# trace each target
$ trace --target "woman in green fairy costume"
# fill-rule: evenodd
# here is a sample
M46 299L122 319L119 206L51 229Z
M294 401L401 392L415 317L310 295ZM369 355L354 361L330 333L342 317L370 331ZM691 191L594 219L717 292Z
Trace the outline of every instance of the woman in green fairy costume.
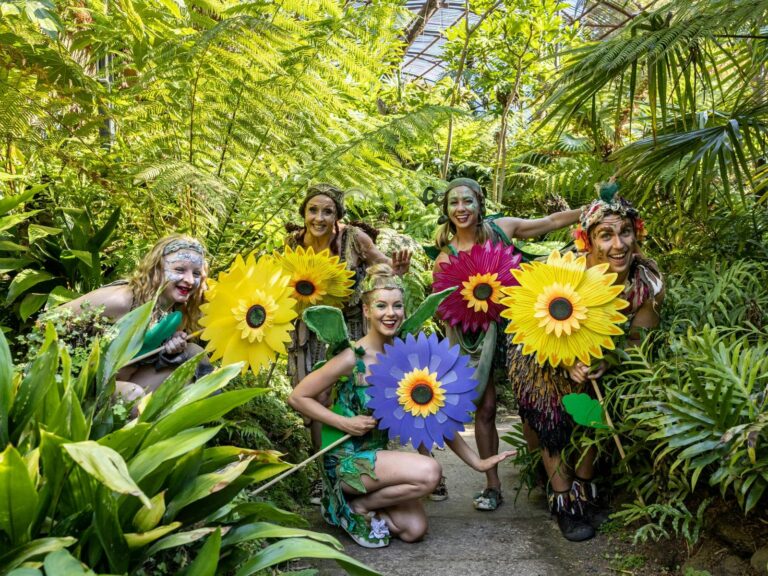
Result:
M442 263L450 262L448 255L471 250L475 244L482 244L489 240L509 245L512 238L529 239L576 223L580 213L578 209L559 212L539 219L525 219L510 217L486 218L485 197L482 187L477 181L466 178L458 178L449 183L444 194L442 204L442 214L436 236L436 245L441 252L435 261L434 272L440 271ZM477 374L488 374L487 379L479 382L481 393L475 417L475 434L479 454L483 459L498 454L499 438L495 423L496 413L496 379L505 377L505 339L500 328L488 332L466 333L446 326L446 334L452 343L460 345L463 352L471 356L474 365L478 367ZM502 502L501 485L496 466L486 472L486 488L474 499L474 507L479 510L495 510ZM491 357L480 358L484 347L495 351ZM486 338L496 338L495 345L486 346ZM444 489L441 485L436 498L440 498ZM490 364L484 370L480 363Z
M368 328L366 335L304 378L289 397L289 404L306 416L351 435L350 439L324 455L323 477L325 486L322 502L323 516L329 524L341 527L361 546L375 548L386 546L393 535L408 543L422 539L427 530L427 517L420 499L432 491L441 478L441 466L436 460L417 453L387 450L387 433L376 428L376 421L367 408L366 380L370 367L384 351L384 344L391 344L403 321L404 309L402 282L385 263L369 267L362 289L363 312ZM514 453L507 452L482 461L457 434L448 444L467 463L478 471L484 471ZM333 410L326 407L317 399L332 389Z

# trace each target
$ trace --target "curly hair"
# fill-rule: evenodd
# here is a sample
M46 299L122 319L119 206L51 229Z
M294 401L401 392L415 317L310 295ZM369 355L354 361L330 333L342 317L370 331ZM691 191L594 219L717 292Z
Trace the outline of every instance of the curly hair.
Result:
M129 281L129 287L132 293L134 306L139 306L155 298L166 284L163 266L163 252L170 243L176 241L185 241L201 245L199 241L186 235L178 234L172 234L159 240L138 264ZM193 332L199 328L199 320L202 314L199 308L204 301L205 281L208 271L208 265L204 258L202 279L200 286L190 294L188 301L181 307L182 315L182 322L180 329L188 333ZM153 317L160 313L156 305Z

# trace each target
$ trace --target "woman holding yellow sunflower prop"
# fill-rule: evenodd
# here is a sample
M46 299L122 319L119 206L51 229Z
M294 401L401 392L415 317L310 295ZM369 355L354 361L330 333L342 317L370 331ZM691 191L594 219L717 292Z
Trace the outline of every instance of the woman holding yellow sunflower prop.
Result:
M458 256L460 252L471 252L474 246L484 244L489 241L494 245L510 246L513 238L526 239L543 235L551 231L576 223L580 210L562 211L543 218L529 220L511 217L491 218L486 219L484 193L479 183L469 178L460 178L449 182L442 200L442 215L436 237L436 245L441 252L435 262L434 273L438 276L451 262L449 255ZM496 322L489 329L471 329L447 326L446 333L452 344L460 344L463 353L471 356L482 395L479 400L475 417L475 435L480 456L486 458L498 453L499 438L495 423L496 411L496 396L495 379L505 375L504 337L498 334ZM497 470L493 468L486 473L486 488L475 498L474 505L477 510L495 510L502 502L501 485ZM488 290L484 296L497 304L501 294L498 289ZM446 491L443 482L432 499L444 499ZM510 250L507 270L513 266L513 256ZM476 285L473 293L480 293ZM483 350L491 352L483 355Z
M344 191L330 184L320 183L310 187L299 208L299 212L304 221L304 226L288 235L285 240L285 252L280 261L290 275L300 318L301 310L310 305L320 304L342 307L350 336L354 341L365 334L361 303L361 284L366 274L366 267L379 263L390 264L397 275L402 275L409 269L411 253L406 250L394 252L391 259L378 250L370 236L359 227L345 224L340 221L345 216ZM288 371L294 387L310 372L316 363L325 359L325 347L299 318L288 349ZM320 424L312 424L311 429L313 446L318 449L320 445Z
M625 333L627 346L640 344L644 330L655 328L659 322L659 309L664 295L662 279L656 263L642 256L639 245L644 235L644 226L638 212L628 201L615 195L618 186L612 182L599 189L601 196L582 210L579 225L574 234L579 255L552 253L546 264L538 262L523 265L520 271L512 271L521 285L504 291L511 296L502 302L509 307L502 315L510 320L507 331L515 334L509 346L509 376L517 399L526 437L542 448L542 459L549 478L549 505L565 538L572 541L586 540L594 536L596 527L607 517L596 504L596 489L592 482L594 454L584 455L573 474L561 459L561 452L568 444L575 424L561 402L565 395L582 390L586 381L601 377L608 368L601 349L614 349L612 337ZM626 325L624 332L616 325Z

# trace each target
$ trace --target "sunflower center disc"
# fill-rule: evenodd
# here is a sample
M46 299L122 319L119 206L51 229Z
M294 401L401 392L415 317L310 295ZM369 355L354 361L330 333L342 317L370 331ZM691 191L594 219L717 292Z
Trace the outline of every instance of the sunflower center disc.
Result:
M549 313L555 320L561 321L569 319L573 312L573 305L567 298L559 297L552 300L549 305Z
M252 305L248 310L246 314L246 322L250 328L258 328L265 322L266 318L266 312L263 306L259 305Z
M309 281L305 280L301 280L296 283L295 288L297 293L303 296L311 296L315 291L315 286Z
M411 393L411 397L414 402L420 405L424 405L429 403L432 399L434 395L433 392L432 387L426 384L418 384L412 388Z
M478 300L486 300L491 296L493 292L493 288L489 284L485 283L481 283L476 286L473 290L473 296Z

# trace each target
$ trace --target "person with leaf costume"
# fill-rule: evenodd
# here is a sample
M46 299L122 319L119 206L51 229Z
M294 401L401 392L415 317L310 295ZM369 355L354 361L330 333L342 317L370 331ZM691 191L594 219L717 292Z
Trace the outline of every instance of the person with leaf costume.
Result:
M347 225L341 222L345 215L344 191L332 184L318 183L309 188L299 207L299 213L304 221L304 225L286 236L284 261L296 261L304 257L316 258L323 254L334 261L329 266L343 265L343 269L351 272L351 290L346 290L344 298L325 293L318 301L311 300L314 294L302 295L302 290L315 292L317 281L313 278L295 279L296 297L300 304L304 298L311 306L319 303L341 307L352 339L360 339L365 333L361 302L361 287L368 266L379 263L389 263L397 275L404 275L409 268L411 255L408 250L396 251L390 259L378 249L370 235L359 226ZM314 366L325 358L325 347L299 318L288 349L288 373L294 387L311 372ZM307 422L311 429L312 443L316 450L320 444L320 425ZM337 283L343 283L346 289L349 276L345 276ZM293 266L293 272L300 266Z
M615 346L612 337L625 334L624 346L639 345L645 331L658 326L660 307L664 297L663 281L656 262L644 257L639 247L646 231L638 212L630 202L616 195L618 187L613 181L598 187L600 197L581 210L579 225L573 234L577 251L585 260L585 273L572 252L562 256L554 252L546 263L554 267L544 274L538 273L533 264L520 271L531 275L525 287L531 294L517 296L519 314L510 309L501 314L511 320L507 331L516 334L509 345L509 376L517 400L526 438L531 446L541 446L543 463L548 476L548 499L551 512L556 516L563 536L570 541L582 541L594 536L596 527L608 517L597 505L597 492L593 482L594 448L580 459L574 471L563 461L562 452L570 441L575 422L563 404L563 397L582 390L586 382L600 378L610 368L607 359L603 358L602 348L612 350ZM587 402L598 402L585 396Z
M120 280L95 290L63 305L77 314L86 307L93 309L103 307L103 315L114 322L132 310L156 297L151 326L147 331L139 356L162 346L163 350L137 364L124 367L117 375L116 393L127 401L135 401L155 389L181 364L202 351L202 347L186 341L190 334L198 329L208 268L205 257L205 250L200 242L186 235L174 234L160 239L142 259L128 280ZM197 367L196 378L214 370L209 361L204 358Z
M427 530L427 517L420 499L430 493L441 479L441 465L434 459L417 453L387 450L388 434L378 428L369 406L368 378L386 353L385 345L391 345L404 326L404 306L402 282L385 263L370 267L361 290L364 317L368 324L368 333L355 343L350 343L340 313L328 308L316 311L330 313L311 323L308 310L304 317L330 346L331 352L337 352L328 362L305 377L289 396L289 404L306 416L325 424L324 434L342 443L325 453L323 465L324 494L322 500L322 516L329 524L343 528L355 542L364 547L377 548L388 545L391 535L410 543L422 539ZM514 453L508 452L482 460L468 447L459 434L454 434L448 443L464 461L477 470L484 471ZM424 313L420 310L415 313L408 329L412 330L435 311ZM329 390L333 390L333 407L329 409L318 399Z
M433 290L437 291L452 286L458 286L460 291L447 300L439 314L446 324L446 334L452 343L458 343L464 353L470 355L476 368L480 395L477 405L475 434L480 455L486 458L496 454L499 448L499 437L495 422L496 414L496 381L506 375L505 362L505 339L499 336L501 287L505 285L504 276L512 280L509 270L519 264L520 257L512 245L512 238L528 239L571 225L577 221L580 210L569 210L555 213L543 218L530 220L510 217L486 217L485 194L478 181L466 178L457 178L448 183L442 199L442 212L436 237L436 246L440 252L435 261ZM503 501L498 471L494 468L486 472L486 488L473 500L476 510L494 511ZM490 264L465 278L454 269L461 268L467 269L465 256ZM435 498L444 498L445 489L443 484Z

